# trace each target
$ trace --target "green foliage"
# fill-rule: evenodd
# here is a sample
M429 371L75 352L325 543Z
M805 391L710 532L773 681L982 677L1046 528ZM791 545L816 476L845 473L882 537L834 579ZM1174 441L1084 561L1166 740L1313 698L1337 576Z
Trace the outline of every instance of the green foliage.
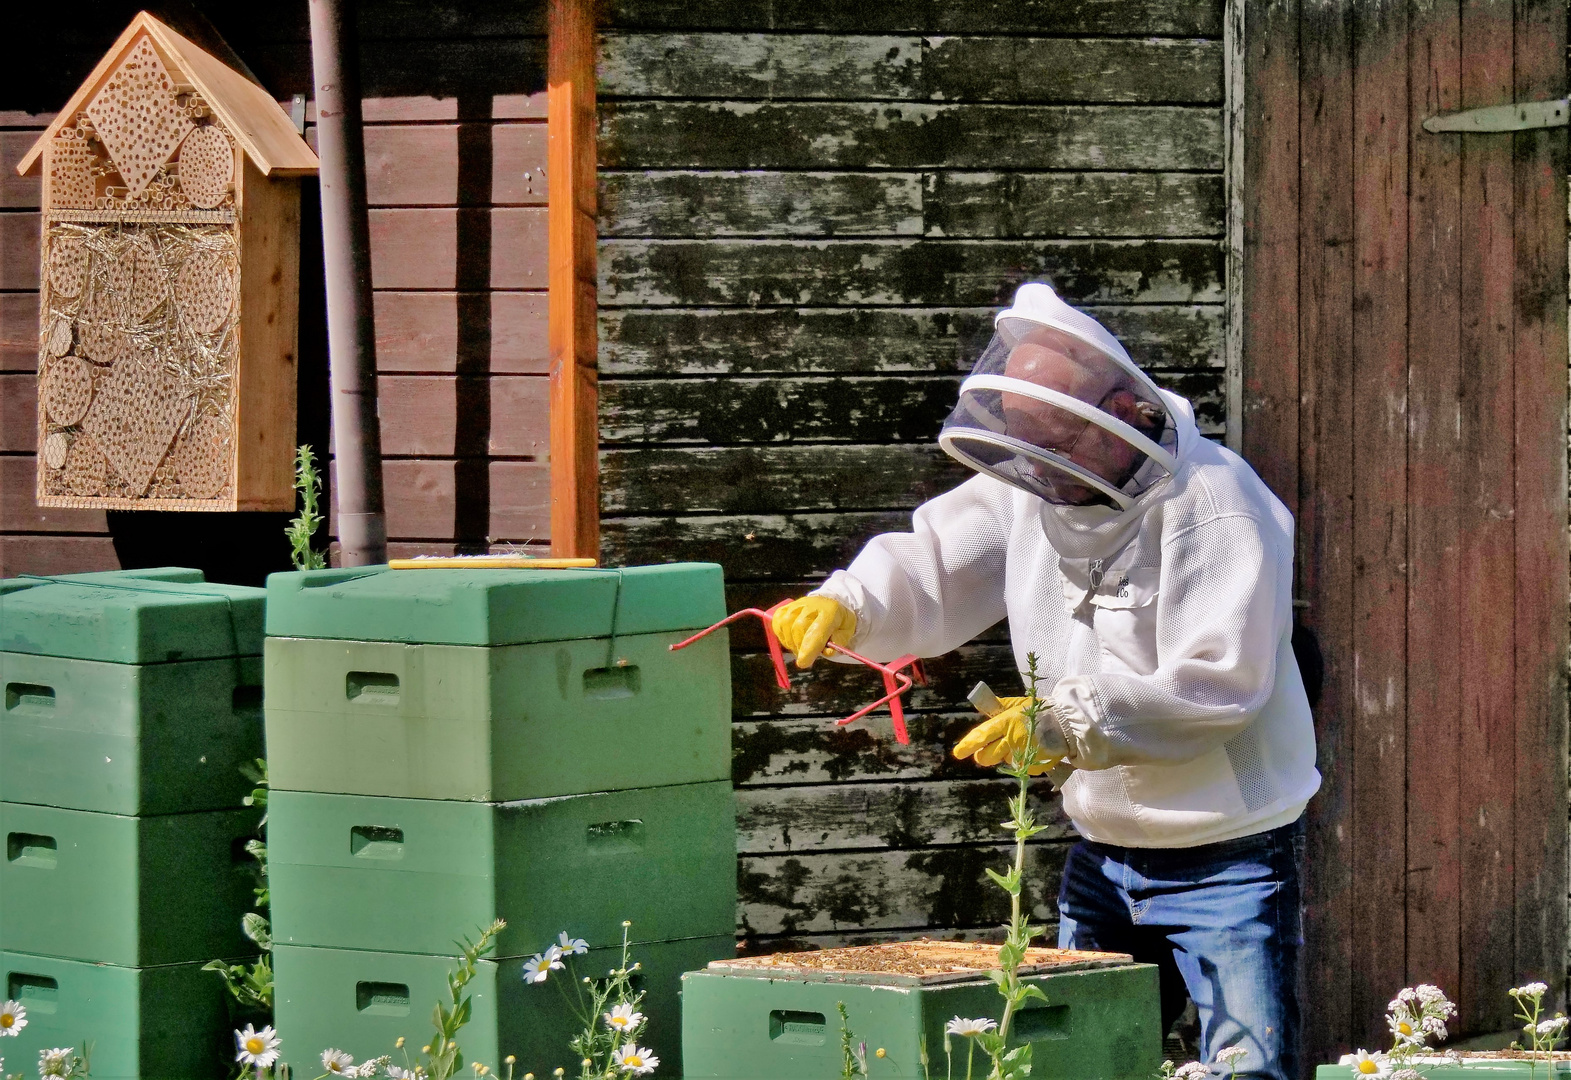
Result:
M254 889L257 910L245 914L242 919L243 933L260 949L260 955L252 963L230 964L223 960L212 960L202 970L217 972L223 979L230 994L243 1009L265 1012L270 1017L273 1009L274 981L270 961L272 942L269 921L263 913L269 907L270 895L267 880L267 849L264 839L250 839L244 848L256 861L257 884ZM266 760L258 758L252 765L242 766L240 772L256 786L243 801L245 805L261 807L264 812L259 827L265 834L268 781Z
M317 470L313 450L308 444L297 447L295 478L295 488L299 495L300 511L286 527L286 535L291 545L291 560L296 570L313 570L326 568L327 562L325 554L312 548L312 541L323 520L319 507L321 488L321 476Z
M847 1009L844 1002L837 1002L836 1006L840 1017L841 1033L842 1067L841 1080L855 1080L856 1076L868 1076L866 1052L866 1045L856 1041L854 1033L850 1029Z
M419 1066L422 1073L434 1080L447 1080L463 1067L463 1057L456 1039L459 1030L468 1023L472 1015L471 998L463 992L476 973L478 960L493 947L495 938L506 926L505 921L499 919L483 930L475 941L464 940L458 943L462 952L457 967L447 977L450 1000L446 1003L438 1002L433 1011L434 1036L428 1048L421 1049L426 1058Z

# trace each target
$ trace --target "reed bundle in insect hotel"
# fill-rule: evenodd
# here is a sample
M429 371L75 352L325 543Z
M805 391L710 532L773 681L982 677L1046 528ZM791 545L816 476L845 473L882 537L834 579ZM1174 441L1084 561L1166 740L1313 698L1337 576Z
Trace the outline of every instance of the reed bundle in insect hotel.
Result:
M257 83L144 12L138 15L18 166L19 172L43 171L38 390L38 504L45 506L121 509L233 510L291 508L296 376L300 176L316 173L317 159L280 105Z

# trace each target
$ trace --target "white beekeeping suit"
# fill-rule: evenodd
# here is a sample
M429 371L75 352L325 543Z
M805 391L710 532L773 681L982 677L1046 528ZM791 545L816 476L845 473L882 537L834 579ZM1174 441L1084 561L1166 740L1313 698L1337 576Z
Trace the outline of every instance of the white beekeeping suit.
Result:
M1319 784L1311 714L1290 644L1293 525L1290 514L1244 461L1198 434L1189 402L1154 386L1101 324L1061 302L1047 285L1032 283L998 316L996 336L967 381L939 440L947 452L983 473L916 510L912 532L876 536L848 568L833 574L819 590L856 616L850 648L875 659L947 653L1007 616L1018 669L1035 653L1043 692L1051 697L1035 732L1043 749L1076 767L1064 787L1065 810L1087 839L1128 847L1188 847L1260 832L1295 821Z

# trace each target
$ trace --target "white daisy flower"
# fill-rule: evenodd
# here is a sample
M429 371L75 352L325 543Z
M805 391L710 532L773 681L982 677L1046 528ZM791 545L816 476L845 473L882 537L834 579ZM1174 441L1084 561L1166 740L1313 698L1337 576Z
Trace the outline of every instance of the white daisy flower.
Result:
M73 1055L73 1048L60 1048L46 1049L40 1052L38 1069L41 1077L66 1077L70 1071L70 1060Z
M333 1047L323 1051L321 1056L322 1066L325 1072L330 1075L345 1075L353 1077L358 1075L353 1066L354 1058L347 1053Z
M1224 1048L1218 1051L1215 1056L1215 1060L1226 1065L1231 1065L1235 1062L1241 1060L1247 1056L1248 1052L1246 1048L1237 1045Z
M14 1000L6 1000L0 1007L0 1036L14 1036L19 1034L21 1029L27 1026L26 1011L22 1004Z
M1425 1041L1422 1029L1418 1028L1403 1014L1387 1015L1389 1031L1400 1044L1421 1044Z
M1343 1055L1339 1060L1339 1065L1352 1067L1355 1076L1384 1078L1390 1075L1383 1056L1379 1054L1371 1054L1360 1048L1355 1054Z
M561 955L568 956L586 953L590 950L587 941L583 939L570 937L568 932L564 931L559 934L558 945Z
M602 1015L608 1027L624 1034L630 1034L640 1026L645 1018L643 1014L634 1011L632 1005L623 1003L616 1006L609 1012Z
M548 948L544 954L537 954L525 963L523 977L526 982L540 983L546 981L551 970L559 970L565 967L560 958L562 954L558 946L553 945Z
M255 1031L249 1023L244 1029L236 1031L237 1048L236 1061L249 1065L265 1068L272 1066L279 1056L280 1039L269 1024L259 1031Z
M965 1036L970 1037L992 1030L997 1026L997 1022L991 1019L981 1018L969 1019L956 1016L946 1024L946 1034Z
M659 1063L659 1058L648 1049L639 1047L633 1042L629 1042L615 1053L615 1062L623 1071L635 1076L645 1075L653 1072Z

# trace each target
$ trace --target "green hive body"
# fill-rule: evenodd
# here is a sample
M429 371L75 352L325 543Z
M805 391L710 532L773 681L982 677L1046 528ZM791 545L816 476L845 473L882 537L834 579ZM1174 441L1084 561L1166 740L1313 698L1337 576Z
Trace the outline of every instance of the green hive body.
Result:
M333 1046L351 1054L359 1061L389 1053L402 1065L394 1044L401 1035L408 1040L411 1058L432 1033L431 1006L448 998L445 978L456 962L448 957L279 946L275 950L277 988L276 1021L284 1040L282 1061L290 1064L296 1077L318 1075L321 1050ZM468 991L473 997L473 1017L458 1037L466 1061L479 1061L495 1071L503 1056L516 1055L515 1078L530 1071L547 1078L557 1066L576 1076L578 1060L566 1043L582 1027L565 997L575 994L575 979L587 974L602 976L621 961L619 946L572 957L572 972L556 971L544 985L523 982L523 960L482 961ZM681 1076L679 983L682 973L734 953L734 935L727 935L639 945L633 951L647 996L641 1009L649 1018L638 1039L663 1059L657 1076Z
M244 844L255 835L261 812L242 806L251 786L238 771L262 752L261 668L264 591L204 582L198 570L162 569L0 581L0 827L8 847L0 871L0 935L7 995L28 1007L28 1026L1 1050L19 1061L46 1047L93 1045L94 1078L217 1078L229 1074L231 1036L224 984L201 964L255 954L239 928L257 878Z
M654 941L710 935L734 922L735 841L727 824L734 813L730 783L724 781L498 804L383 798L276 791L268 805L273 934L278 943L441 955L498 917L508 922L491 956L509 957L542 952L563 929L598 944L620 939L622 920L632 920L635 940Z
M841 1063L841 1023L836 1005L845 1003L850 1031L873 1052L883 1047L886 1057L869 1063L873 1077L923 1078L920 1057L924 1040L932 1077L945 1077L944 1026L952 1017L998 1018L1003 1004L995 986L984 978L922 986L918 980L870 974L808 978L694 971L683 977L682 1010L685 1077L733 1080L815 1080L838 1075ZM1010 1044L1033 1043L1032 1077L1041 1080L1151 1080L1162 1061L1157 967L1151 965L1113 963L1105 966L1026 977L1045 991L1049 1003L1031 1002L1016 1018ZM956 1076L965 1076L966 1039L951 1036ZM978 1051L976 1076L986 1073L986 1058Z
M459 1038L466 1057L497 1068L501 1056L518 1056L517 1074L578 1067L567 1041L579 1028L560 992L576 990L558 971L544 986L522 982L523 963L567 931L597 947L578 971L603 976L629 919L650 1022L646 1037L662 1059L660 1076L681 1075L677 987L682 972L735 952L735 811L731 794L729 653L723 632L676 653L669 646L725 617L723 581L713 564L674 564L621 570L361 569L282 574L269 577L265 674L267 747L271 781L269 839L277 1012L287 1062L315 1076L323 1048L340 1047L360 1060L391 1052L399 1035L421 1046L454 964L454 944L501 916L509 924L472 985L474 1018Z
M0 952L0 974L8 997L20 1001L27 1010L27 1025L17 1037L5 1039L4 1053L8 1070L31 1075L41 1049L74 1046L79 1053L85 1040L92 1040L91 1069L92 1080L184 1080L232 1077L234 1039L219 978L196 963L140 969Z

